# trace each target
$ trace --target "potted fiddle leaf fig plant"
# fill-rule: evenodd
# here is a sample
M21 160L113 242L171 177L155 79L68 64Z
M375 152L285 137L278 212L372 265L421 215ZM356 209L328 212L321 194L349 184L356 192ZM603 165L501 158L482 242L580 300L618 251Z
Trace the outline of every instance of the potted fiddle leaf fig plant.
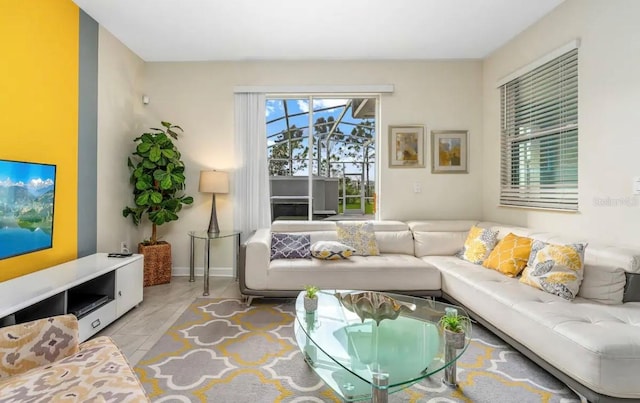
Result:
M445 342L448 345L454 348L459 349L464 347L465 337L465 332L468 327L469 322L469 318L458 313L457 309L448 309L445 314L440 319L438 323L440 327L444 330Z
M137 143L135 150L128 159L128 166L131 172L130 181L133 186L134 205L125 207L123 211L124 217L131 217L135 225L139 225L145 217L151 222L152 230L150 238L138 244L138 252L144 254L144 286L166 283L170 282L171 272L171 246L168 242L158 240L157 227L164 224L178 219L178 214L184 205L193 204L193 198L184 194L185 182L185 168L181 155L173 141L178 139L178 131L183 132L181 127L168 122L162 121L161 128L153 128L132 140Z
M309 285L304 286L305 291L304 300L304 305L305 311L309 313L317 311L318 304L318 300L317 295L319 288L315 286Z

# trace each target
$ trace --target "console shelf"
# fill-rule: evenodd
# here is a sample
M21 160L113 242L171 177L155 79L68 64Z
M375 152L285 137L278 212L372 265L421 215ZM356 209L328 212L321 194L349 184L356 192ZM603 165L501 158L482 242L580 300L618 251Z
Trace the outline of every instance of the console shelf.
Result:
M106 253L99 253L68 262L0 283L0 326L16 323L20 323L51 316L73 313L79 317L79 326L80 340L84 341L102 329L141 302L143 298L143 256L139 255L123 258L109 258Z

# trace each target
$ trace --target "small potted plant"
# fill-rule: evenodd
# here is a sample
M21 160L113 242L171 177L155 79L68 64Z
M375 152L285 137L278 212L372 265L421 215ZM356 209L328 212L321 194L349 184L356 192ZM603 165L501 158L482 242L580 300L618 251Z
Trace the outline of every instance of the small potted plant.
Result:
M469 323L469 318L459 314L457 310L452 308L447 308L444 315L440 318L438 325L444 330L445 342L447 345L457 349L463 348L465 340L465 331Z
M315 286L308 285L304 287L305 291L304 300L304 307L306 312L314 312L317 310L318 302L317 294L319 290L319 288Z

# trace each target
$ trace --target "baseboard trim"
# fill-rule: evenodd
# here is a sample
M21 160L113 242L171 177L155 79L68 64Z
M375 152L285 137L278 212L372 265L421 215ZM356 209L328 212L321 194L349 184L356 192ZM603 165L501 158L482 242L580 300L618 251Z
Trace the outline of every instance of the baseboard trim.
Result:
M209 273L209 277L233 277L233 267L211 267ZM172 276L178 277L185 276L189 276L190 272L189 267L175 267L175 265L172 269ZM195 267L195 277L204 277L204 267Z

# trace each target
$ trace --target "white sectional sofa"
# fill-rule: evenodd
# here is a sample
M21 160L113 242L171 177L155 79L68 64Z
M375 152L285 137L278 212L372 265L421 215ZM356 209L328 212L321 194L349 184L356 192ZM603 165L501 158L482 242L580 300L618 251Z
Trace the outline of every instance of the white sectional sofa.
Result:
M473 317L572 388L590 402L640 402L640 302L622 302L627 300L640 301L640 292L632 286L640 277L640 250L589 243L585 252L584 278L576 300L568 301L521 283L496 271L461 260L453 255L462 248L469 230L474 225L499 231L499 239L510 233L558 244L584 242L588 240L563 238L557 235L524 228L469 220L433 221L379 221L374 226L381 256L355 256L343 261L323 261L315 259L277 259L270 262L270 246L271 232L311 234L311 242L337 239L335 223L322 221L310 222L294 221L273 223L271 229L258 230L243 246L241 256L240 286L243 296L295 296L305 283L325 288L385 290L440 297L465 307Z

